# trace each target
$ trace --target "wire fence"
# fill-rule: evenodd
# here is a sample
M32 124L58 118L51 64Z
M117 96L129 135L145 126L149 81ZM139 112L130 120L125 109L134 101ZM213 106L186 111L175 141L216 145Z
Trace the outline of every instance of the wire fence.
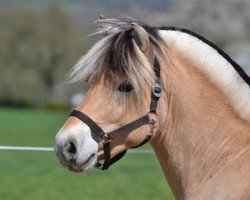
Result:
M39 147L23 146L0 146L0 150L18 151L41 151L50 152L54 152L54 149L51 147ZM128 153L133 154L154 154L154 151L152 150L128 150Z

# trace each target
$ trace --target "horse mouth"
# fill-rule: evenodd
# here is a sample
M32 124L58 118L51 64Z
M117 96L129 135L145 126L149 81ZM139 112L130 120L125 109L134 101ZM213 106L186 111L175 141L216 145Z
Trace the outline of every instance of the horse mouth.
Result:
M82 163L81 164L74 162L69 162L67 166L66 166L69 170L77 173L81 172L85 172L93 168L95 165L97 159L96 158L96 153L95 155L94 153L90 155L88 159L87 159Z

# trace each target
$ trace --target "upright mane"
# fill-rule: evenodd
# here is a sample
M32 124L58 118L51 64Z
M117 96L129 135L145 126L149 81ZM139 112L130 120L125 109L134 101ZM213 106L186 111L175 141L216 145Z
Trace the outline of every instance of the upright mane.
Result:
M211 42L199 35L189 30L172 27L161 27L160 30L160 34L166 43L176 50L184 55L190 60L194 62L199 64L198 66L201 71L208 76L209 79L216 84L221 91L223 93L227 96L237 114L243 119L250 122L250 78L239 65L235 62L223 51Z
M199 64L200 70L206 74L210 80L216 84L220 89L229 99L234 109L239 116L247 121L250 121L250 80L247 74L225 53L215 45L201 36L188 30L169 27L158 28L149 26L127 16L117 19L102 19L95 22L99 28L91 35L100 35L101 37L93 46L77 63L73 68L69 76L70 82L76 82L82 80L86 80L90 85L93 84L102 77L104 78L106 83L111 86L115 86L123 82L128 82L132 84L136 94L140 94L146 87L151 87L155 78L154 67L145 54L140 49L134 38L132 24L135 23L144 28L148 35L153 49L153 56L162 61L165 53L174 48L190 59Z
M137 93L140 93L142 87L145 89L145 86L151 86L155 77L153 69L153 65L139 48L133 37L132 23L136 23L144 28L149 36L149 39L153 47L154 56L159 58L162 50L164 47L164 43L158 33L157 29L148 26L140 22L128 17L123 17L119 19L101 19L96 22L99 28L91 35L101 35L101 37L86 54L82 57L80 59L74 67L69 77L71 82L75 82L83 79L87 80L89 84L93 84L103 74L106 82L111 83L108 85L116 85L118 81L130 82Z

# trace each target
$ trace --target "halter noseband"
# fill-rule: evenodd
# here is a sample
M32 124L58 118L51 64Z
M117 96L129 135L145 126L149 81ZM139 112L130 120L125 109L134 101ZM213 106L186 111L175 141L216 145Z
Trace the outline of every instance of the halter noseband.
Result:
M158 60L156 57L154 64L154 71L156 75L156 80L153 86L151 96L150 110L142 117L114 130L110 132L106 132L95 122L92 119L82 112L77 110L73 110L69 115L76 117L83 122L89 126L92 132L98 136L101 141L99 144L99 148L103 148L104 152L104 164L97 162L96 167L103 170L109 169L108 168L124 156L127 150L125 150L115 156L111 157L111 153L110 144L112 140L117 136L126 133L130 133L134 130L144 125L148 124L150 125L150 129L149 133L141 144L131 148L136 148L141 146L148 142L151 138L154 129L156 125L156 118L149 117L151 114L156 115L158 101L162 93L160 83L160 65Z

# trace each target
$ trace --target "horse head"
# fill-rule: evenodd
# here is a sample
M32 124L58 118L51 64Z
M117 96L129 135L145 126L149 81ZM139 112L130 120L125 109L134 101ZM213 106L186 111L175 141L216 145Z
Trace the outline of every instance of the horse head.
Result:
M145 143L152 137L155 126L157 103L161 93L160 80L159 63L162 45L160 42L160 38L155 29L151 28L129 18L125 20L109 19L105 19L101 18L98 22L99 28L95 34L102 35L101 39L85 54L75 66L70 76L72 83L84 79L85 79L90 87L84 99L83 99L58 133L55 140L55 150L58 158L63 165L76 172L89 170L94 166L101 166L98 160L106 160L102 169L106 169L123 155L127 149L138 146Z

